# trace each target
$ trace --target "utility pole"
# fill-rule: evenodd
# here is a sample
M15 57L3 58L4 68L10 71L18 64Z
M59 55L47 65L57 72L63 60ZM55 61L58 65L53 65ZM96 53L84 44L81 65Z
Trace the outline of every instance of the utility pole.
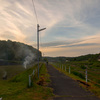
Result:
M37 44L38 56L38 79L39 77L39 32L45 30L47 28L39 29L39 27L40 27L38 23L37 25Z

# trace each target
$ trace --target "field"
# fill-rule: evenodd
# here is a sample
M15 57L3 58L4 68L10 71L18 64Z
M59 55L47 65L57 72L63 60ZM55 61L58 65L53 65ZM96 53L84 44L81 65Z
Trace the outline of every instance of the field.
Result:
M12 76L10 73L9 76L10 74L9 79L7 80L2 80L1 78L0 83L0 97L4 98L2 99L5 100L48 100L46 99L52 96L52 90L48 87L47 86L50 81L49 79L49 75L47 74L47 70L45 64L42 64L40 68L40 76L38 80L37 73L37 65L34 66L30 68L25 70L25 68L24 70L22 66L21 69L19 65L19 71L18 70L18 69L17 65L16 68L13 69L13 73L14 75L14 69L17 75L13 76L15 77L10 78L10 76ZM34 76L31 77L32 80L31 87L29 87L29 75L32 74L33 70L35 70L35 72ZM12 72L12 68L11 71L9 68L10 72L8 73ZM12 67L8 67L11 68L15 66L10 66ZM4 67L7 68L7 66ZM18 73L16 72L18 71L19 72ZM17 74L19 73L21 74Z
M24 65L7 65L5 66L0 66L0 79L1 81L5 73L7 73L7 79L9 79L14 76L18 74L19 73L20 73L26 69L22 66Z
M70 61L72 62L60 63L55 63L54 66L59 70L68 75L79 82L82 83L81 85L86 88L93 92L98 96L100 97L100 62L96 61L96 62L80 61ZM86 80L86 69L87 71L87 83Z

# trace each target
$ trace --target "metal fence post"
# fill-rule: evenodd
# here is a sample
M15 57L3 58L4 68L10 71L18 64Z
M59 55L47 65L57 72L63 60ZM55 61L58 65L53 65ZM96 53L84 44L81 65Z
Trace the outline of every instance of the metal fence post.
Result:
M31 85L31 75L29 75L29 88Z
M66 65L65 67L65 72L66 70Z
M86 84L87 82L87 68L86 71L85 75L86 73Z
M69 67L69 75L70 73L70 65Z
M62 71L63 69L63 64L62 66Z

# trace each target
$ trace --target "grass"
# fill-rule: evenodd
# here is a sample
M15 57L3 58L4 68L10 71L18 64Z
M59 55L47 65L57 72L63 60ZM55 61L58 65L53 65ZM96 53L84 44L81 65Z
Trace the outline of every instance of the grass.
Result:
M37 72L33 78L32 76L32 87L29 88L28 85L28 76L32 73L33 69L37 67L38 66L35 66L26 70L15 76L9 80L0 80L0 97L4 98L2 99L5 100L46 100L52 96L52 89L48 87L47 87L50 81L49 78L49 74L48 76L47 70L45 64L42 64L40 70L40 76L38 80L37 76ZM38 85L39 81L40 83L42 78L43 80L42 79L43 83L42 81L43 84L42 85Z
M80 82L80 85L86 89L90 90L91 91L96 94L99 98L100 96L100 62L91 62L93 63L85 61L84 62L82 61L76 61L78 62L74 61L76 62L68 62L63 64L59 63L56 63L52 65L61 72L62 72L68 76L75 80L78 80L82 82L83 83L85 84L81 84ZM85 72L87 66L88 70L88 83L85 82ZM71 73L72 74L69 74L69 67L70 65ZM66 72L65 69L65 65L66 67ZM61 67L62 65L63 67L64 68ZM87 86L88 85L90 86Z
M7 77L8 75L7 79L9 79L14 76L24 71L26 69L21 65L7 65L5 66L0 66L0 80L2 80L2 78L5 72L7 72Z

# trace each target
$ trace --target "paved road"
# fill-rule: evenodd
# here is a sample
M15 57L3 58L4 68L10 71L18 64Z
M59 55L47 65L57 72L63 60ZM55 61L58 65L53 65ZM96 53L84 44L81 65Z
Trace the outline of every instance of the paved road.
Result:
M65 75L62 73L61 73L53 67L50 65L47 66L48 72L50 74L50 78L52 82L51 83L50 87L51 87L55 90L53 91L56 96L56 97L53 98L53 100L100 100L100 99L96 97L91 93L87 91L86 91L81 87L79 86L77 82L73 80L69 77Z

